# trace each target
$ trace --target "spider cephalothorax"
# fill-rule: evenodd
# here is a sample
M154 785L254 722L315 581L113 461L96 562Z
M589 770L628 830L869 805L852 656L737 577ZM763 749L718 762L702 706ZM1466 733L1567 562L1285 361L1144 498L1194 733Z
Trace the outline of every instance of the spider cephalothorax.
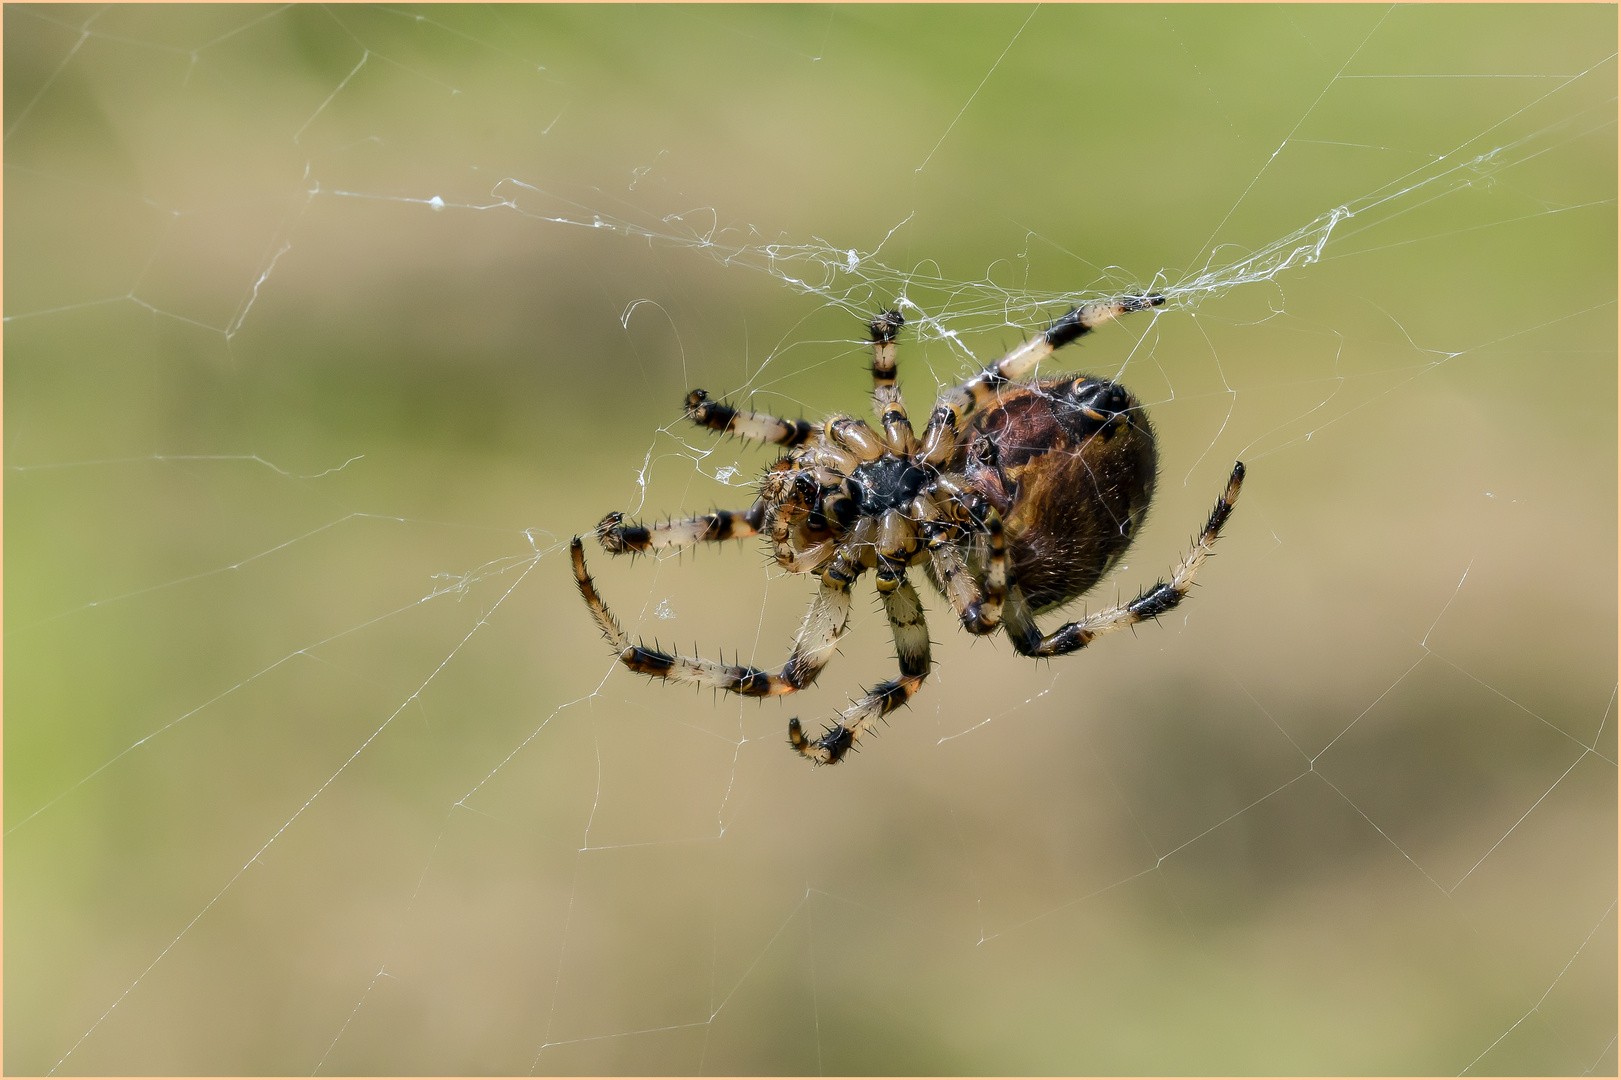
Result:
M596 531L608 553L644 552L764 534L784 570L819 576L820 586L786 664L776 672L677 655L631 642L594 588L578 536L571 544L575 580L593 616L625 665L640 673L760 697L789 694L808 686L827 663L848 621L853 582L872 569L892 628L900 671L845 710L819 738L806 738L796 717L789 722L790 744L816 763L837 763L874 722L908 701L930 671L928 630L907 568L919 564L971 634L1004 631L1022 655L1048 658L1078 650L1103 633L1163 614L1185 597L1235 503L1245 470L1239 462L1194 546L1166 582L1159 582L1128 604L1107 608L1044 635L1034 617L1083 595L1124 556L1150 506L1157 468L1154 434L1141 404L1120 384L1093 376L1065 376L1021 382L1039 361L1103 322L1163 304L1163 297L1141 296L1079 306L965 383L942 394L922 435L915 435L895 381L895 337L905 320L894 310L872 318L874 404L880 427L840 414L820 426L733 408L696 389L686 397L686 415L699 425L790 448L763 476L757 500L746 512L720 511L652 526L627 523L611 512Z

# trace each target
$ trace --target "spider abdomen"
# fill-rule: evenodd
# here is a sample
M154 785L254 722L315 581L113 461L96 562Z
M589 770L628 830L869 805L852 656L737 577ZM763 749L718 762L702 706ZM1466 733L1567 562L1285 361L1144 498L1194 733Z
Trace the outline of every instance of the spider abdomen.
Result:
M975 491L995 505L1004 518L1013 574L1032 609L1039 612L1073 600L1091 589L1125 554L1149 509L1158 470L1153 430L1140 403L1120 384L1091 377L1059 377L1002 390L996 405L974 419L965 470Z

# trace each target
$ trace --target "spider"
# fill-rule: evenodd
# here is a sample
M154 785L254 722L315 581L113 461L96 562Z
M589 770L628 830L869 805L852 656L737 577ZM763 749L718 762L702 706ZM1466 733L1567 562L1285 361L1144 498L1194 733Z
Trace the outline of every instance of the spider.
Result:
M789 448L763 475L754 505L651 525L631 523L609 512L595 532L609 554L650 552L764 534L779 567L818 578L819 587L784 666L775 672L667 652L631 641L594 587L579 536L570 543L574 576L589 611L624 665L641 674L758 697L792 694L810 685L826 665L849 621L852 585L872 569L896 646L900 677L882 682L837 716L820 737L807 737L796 717L789 721L790 746L817 764L838 763L879 720L910 700L931 670L929 633L908 569L919 564L971 635L1005 631L1017 653L1043 659L1076 652L1098 636L1166 613L1182 601L1236 503L1245 470L1239 461L1202 531L1171 575L1126 604L1108 607L1044 634L1035 619L1085 594L1124 556L1149 509L1158 469L1154 434L1141 403L1116 381L1090 376L1063 375L1023 381L1039 361L1106 321L1164 304L1162 296L1145 294L1079 306L966 382L942 394L921 436L915 435L896 383L896 337L905 320L893 309L871 319L873 397L880 429L841 413L820 425L734 408L693 389L684 401L687 418L711 429Z

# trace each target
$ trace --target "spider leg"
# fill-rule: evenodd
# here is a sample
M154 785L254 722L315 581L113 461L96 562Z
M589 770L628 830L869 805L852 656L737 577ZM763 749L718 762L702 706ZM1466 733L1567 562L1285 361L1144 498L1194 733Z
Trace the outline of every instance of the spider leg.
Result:
M873 317L868 324L874 350L874 360L871 368L875 391L895 386L896 354L896 336L905 321L898 311L890 310Z
M586 567L583 544L576 536L570 546L574 574L580 593L602 633L627 667L641 674L758 697L776 696L795 692L810 684L829 660L848 623L850 608L850 581L824 574L823 584L806 615L789 658L779 673L774 674L750 667L732 665L697 657L684 657L632 642L598 593Z
M812 740L805 736L797 717L789 721L789 743L802 755L819 764L834 764L841 760L852 746L878 720L906 703L919 688L931 669L928 632L923 610L915 590L902 572L897 586L882 594L885 608L892 629L901 677L880 683L839 715L835 721L819 738Z
M807 441L818 429L805 419L787 420L768 414L738 409L723 403L710 401L706 390L694 389L687 395L684 405L685 415L695 423L723 433L735 434L748 439L790 447L797 446Z
M992 634L1002 623L1008 588L1009 574L1003 525L999 512L986 504L981 508L987 545L985 567L978 580L969 570L962 545L948 541L938 541L931 544L930 554L934 571L943 592L954 608L965 630L976 635Z
M873 345L874 357L871 369L874 384L873 397L874 409L884 430L884 440L892 451L903 456L910 456L917 449L917 442L895 378L896 364L896 334L905 321L898 311L891 310L874 317L869 324Z
M596 531L601 546L611 554L658 551L663 549L685 547L704 542L714 542L751 537L759 532L768 509L767 501L761 498L747 511L718 510L712 513L649 526L634 522L626 524L621 513L611 511L599 524Z
M1129 603L1108 608L1066 624L1049 634L1041 632L1023 598L1016 593L1007 610L1007 631L1016 651L1026 656L1049 657L1068 654L1084 647L1100 634L1127 627L1170 611L1183 599L1192 586L1196 572L1210 554L1223 526L1234 508L1245 474L1243 462L1237 462L1234 467L1227 486L1192 549L1175 568L1169 582L1158 582Z
M1098 326L1122 315L1159 306L1166 302L1162 296L1148 295L1095 302L1075 308L1057 320L1043 333L1019 345L968 381L942 394L920 440L924 459L929 464L938 466L948 463L960 448L967 429L967 420L991 401L1000 387L1023 378L1041 360Z

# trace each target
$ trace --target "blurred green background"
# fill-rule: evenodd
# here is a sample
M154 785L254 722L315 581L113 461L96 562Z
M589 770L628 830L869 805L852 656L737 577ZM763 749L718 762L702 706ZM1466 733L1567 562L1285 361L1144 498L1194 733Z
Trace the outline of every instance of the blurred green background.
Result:
M1614 7L5 7L5 1071L15 1073L1612 1073L1616 1070L1616 12ZM860 314L903 293L917 306L900 361L912 409L1081 297L1154 283L1174 302L1088 338L1062 364L1119 375L1149 404L1161 437L1161 495L1127 566L1088 605L1130 594L1176 561L1237 457L1251 466L1243 501L1193 600L1170 618L1042 667L962 635L930 596L937 672L913 706L840 768L810 770L783 745L787 716L824 717L893 669L888 631L866 588L841 656L798 701L758 705L647 684L616 665L577 602L562 545L612 509L647 515L743 506L767 452L687 430L677 404L694 385L797 416L865 408ZM593 560L600 587L633 632L777 664L811 591L735 545L667 562ZM1233 266L1278 251L1249 282Z

